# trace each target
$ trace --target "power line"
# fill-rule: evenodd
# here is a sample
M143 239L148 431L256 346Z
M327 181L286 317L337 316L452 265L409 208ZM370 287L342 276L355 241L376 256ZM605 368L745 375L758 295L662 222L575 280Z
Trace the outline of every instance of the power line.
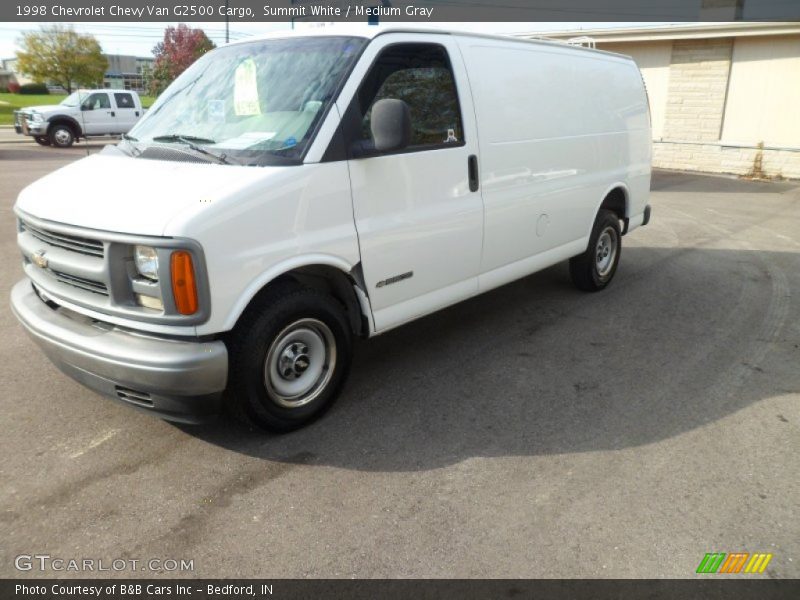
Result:
M96 26L91 26L87 27L81 27L77 30L84 33L95 33L98 35L138 35L143 37L162 36L166 28L155 28L117 27L110 27L107 29L98 31ZM21 33L32 32L37 32L40 30L35 28L22 29L15 27L8 27L0 25L0 30L7 31L12 31ZM224 36L225 32L224 29L213 29L199 28L209 35ZM229 35L233 36L246 37L252 35L251 33L242 31L231 30Z

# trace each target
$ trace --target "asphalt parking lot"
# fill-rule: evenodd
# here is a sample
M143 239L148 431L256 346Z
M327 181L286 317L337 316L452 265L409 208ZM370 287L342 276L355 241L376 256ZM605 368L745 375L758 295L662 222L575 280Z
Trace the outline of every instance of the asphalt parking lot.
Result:
M193 559L194 572L169 574L202 577L692 577L705 552L773 552L766 577L800 577L800 185L659 172L653 180L653 223L627 236L615 283L603 293L588 295L573 289L563 264L358 345L351 378L341 399L325 418L299 432L280 437L247 430L225 420L201 427L174 426L100 397L60 374L25 335L8 308L9 289L22 276L11 205L20 189L42 175L85 155L83 146L58 151L27 143L0 143L0 340L2 435L0 439L0 577L42 576L14 569L16 555L42 553L61 558ZM153 576L150 572L124 572L121 576ZM81 193L64 189L64 202Z

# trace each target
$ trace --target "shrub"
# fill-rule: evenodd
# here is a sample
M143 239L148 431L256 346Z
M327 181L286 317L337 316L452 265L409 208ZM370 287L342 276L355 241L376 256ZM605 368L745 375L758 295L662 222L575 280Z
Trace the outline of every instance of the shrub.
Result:
M49 94L49 91L45 83L29 83L20 86L19 93L25 95L42 95Z
M20 92L20 87L21 87L19 83L15 81L12 81L8 83L8 92L11 93L16 94Z

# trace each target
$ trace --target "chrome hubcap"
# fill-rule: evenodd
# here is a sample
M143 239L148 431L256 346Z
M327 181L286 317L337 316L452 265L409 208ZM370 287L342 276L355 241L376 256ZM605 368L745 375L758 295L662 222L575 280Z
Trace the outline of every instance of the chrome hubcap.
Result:
M606 227L598 238L595 254L597 272L600 277L604 277L609 274L613 267L617 251L618 240L616 231L611 227Z
M301 377L310 365L309 348L307 345L300 343L290 343L281 353L279 359L279 373L284 379L291 380Z
M321 321L314 319L302 319L291 324L278 334L268 350L264 367L264 383L270 398L280 406L287 408L296 408L307 404L319 396L330 380L336 364L336 350L335 339L329 327Z
M69 142L71 136L69 132L63 129L60 129L55 132L55 136L56 140L59 144L64 144Z

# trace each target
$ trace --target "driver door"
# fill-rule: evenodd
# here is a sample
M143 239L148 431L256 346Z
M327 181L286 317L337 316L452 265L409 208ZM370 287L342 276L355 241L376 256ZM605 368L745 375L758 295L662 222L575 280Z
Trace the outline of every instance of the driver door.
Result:
M373 40L359 63L360 83L347 108L350 133L346 136L351 153L349 162L355 222L358 233L364 277L378 332L387 329L475 294L481 255L483 226L483 202L473 176L477 175L477 132L466 73L457 47L449 36L404 35L400 37L388 34ZM381 154L371 151L370 110L379 99L393 98L405 101L410 109L412 132L410 146L397 151Z
M109 98L109 94L104 92L97 92L88 95L81 104L81 126L86 135L103 135L111 133L115 131L114 122L115 116Z

